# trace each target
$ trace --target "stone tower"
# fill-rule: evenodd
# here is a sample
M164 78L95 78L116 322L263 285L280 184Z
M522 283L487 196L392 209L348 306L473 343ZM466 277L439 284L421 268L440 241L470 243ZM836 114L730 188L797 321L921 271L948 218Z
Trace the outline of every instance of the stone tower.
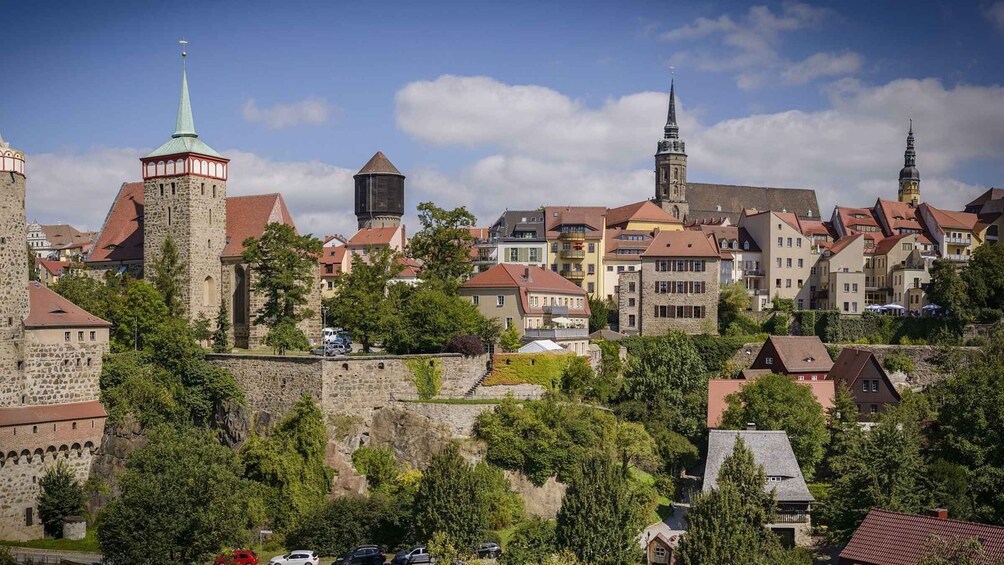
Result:
M404 210L404 183L405 177L389 160L382 152L378 151L354 177L355 183L355 213L357 217L359 229L387 227L396 227L400 225Z
M161 255L162 246L168 235L174 240L183 268L181 302L187 316L194 319L201 313L213 320L219 306L221 266L220 258L226 243L226 188L229 161L197 137L191 108L185 64L186 55L183 51L183 70L176 129L170 140L145 157L141 158L144 183L144 274L149 280L153 275L152 265Z
M916 153L914 145L914 136L911 118L909 132L907 138L907 147L904 156L904 166L900 172L899 177L898 200L903 203L911 203L917 206L920 202L920 177L918 169L916 167Z
M689 210L686 194L687 155L685 151L685 142L680 139L675 106L675 81L672 81L667 122L664 128L664 138L659 141L655 157L656 177L655 203L659 205L669 214L682 221L687 217Z
M0 361L5 369L0 374L0 407L19 404L19 394L22 386L20 370L14 370L16 364L20 365L21 354L20 347L23 340L23 320L27 317L29 308L28 289L27 229L25 211L25 160L22 152L12 148L0 136Z

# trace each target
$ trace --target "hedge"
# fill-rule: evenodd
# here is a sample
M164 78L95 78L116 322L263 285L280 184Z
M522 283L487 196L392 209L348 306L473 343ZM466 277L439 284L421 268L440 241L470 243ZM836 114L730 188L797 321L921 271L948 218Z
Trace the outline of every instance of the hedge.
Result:
M961 334L962 328L957 321L944 318L883 316L867 312L859 316L843 316L837 311L823 311L803 310L794 313L795 323L795 333L799 335L816 335L823 341L829 343L844 343L957 345L961 343Z
M560 388L561 378L566 366L576 356L571 353L510 353L512 354L494 354L492 371L481 386L515 385L522 384L535 384L543 386L550 390L556 390Z
M719 373L745 343L762 342L767 338L762 335L728 336L702 334L688 336L702 360L708 373ZM639 337L633 336L617 342L627 348L630 354L641 344L647 342L659 342L665 340L667 336L659 336Z

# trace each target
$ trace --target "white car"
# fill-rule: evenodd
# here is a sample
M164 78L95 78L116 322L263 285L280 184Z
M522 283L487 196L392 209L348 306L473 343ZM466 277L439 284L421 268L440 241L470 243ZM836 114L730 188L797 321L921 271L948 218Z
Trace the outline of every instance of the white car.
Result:
M304 550L295 550L286 555L277 556L272 558L269 562L270 565L318 565L319 559L314 551Z

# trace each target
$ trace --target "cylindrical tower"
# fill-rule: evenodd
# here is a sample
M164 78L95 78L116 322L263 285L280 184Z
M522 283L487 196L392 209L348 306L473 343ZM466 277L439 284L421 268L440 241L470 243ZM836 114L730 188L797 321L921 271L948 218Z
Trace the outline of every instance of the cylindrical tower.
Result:
M404 210L404 177L382 152L378 151L355 176L355 213L357 217L359 229L369 228L394 227L400 225Z
M25 211L25 160L22 152L12 148L0 138L0 329L1 339L9 340L12 336L8 332L12 327L20 331L21 324L28 312L28 280L27 229Z

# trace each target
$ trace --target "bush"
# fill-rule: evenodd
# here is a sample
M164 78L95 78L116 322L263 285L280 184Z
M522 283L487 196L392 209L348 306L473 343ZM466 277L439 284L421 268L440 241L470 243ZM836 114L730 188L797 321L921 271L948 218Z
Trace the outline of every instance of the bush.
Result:
M484 381L483 386L511 385L524 384L537 384L545 387L550 390L556 390L560 388L561 378L565 368L576 356L571 354L551 353L528 353L526 354L504 354L496 355L493 360L492 372Z
M283 321L276 326L270 329L265 339L265 344L276 350L280 355L284 355L287 350L307 350L310 346L306 337L302 331L291 321Z
M914 372L914 364L912 359L907 355L900 353L896 353L887 356L883 362L883 366L890 372L902 372L908 374Z
M39 518L43 525L46 534L57 538L62 537L62 528L64 519L69 516L78 516L83 514L85 507L85 499L83 489L67 465L61 459L54 467L50 467L40 481L40 493L38 499Z
M443 365L441 359L427 358L406 360L406 364L411 372L411 378L415 385L420 399L425 400L431 399L439 394L441 385Z
M443 350L447 353L459 353L467 357L483 355L485 352L484 344L479 337L472 335L460 335L452 337Z

